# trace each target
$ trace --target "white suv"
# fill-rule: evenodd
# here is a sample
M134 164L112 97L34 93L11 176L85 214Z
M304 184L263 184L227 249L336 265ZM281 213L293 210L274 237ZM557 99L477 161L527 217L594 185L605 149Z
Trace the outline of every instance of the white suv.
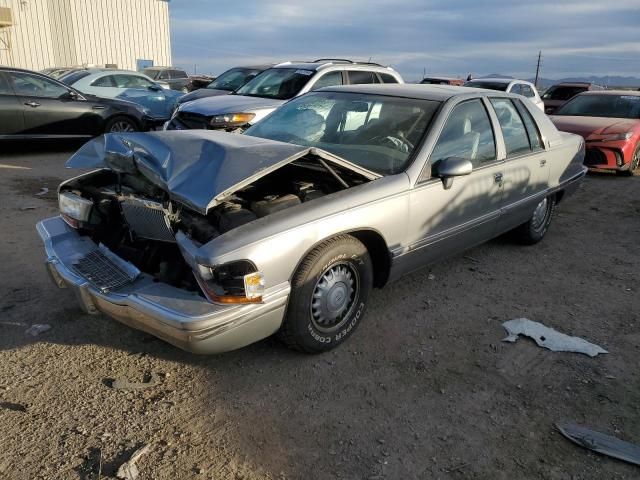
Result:
M510 78L483 78L468 81L463 85L466 87L471 87L480 88L503 91L518 94L524 96L544 112L544 104L534 84L527 81Z
M230 95L204 98L184 103L177 108L170 121L165 124L165 130L202 129L216 129L233 130L251 125L260 120L290 99L319 88L338 85L365 84L404 83L402 77L392 68L373 63L361 63L340 59L319 59L312 62L301 63L285 62L264 71Z

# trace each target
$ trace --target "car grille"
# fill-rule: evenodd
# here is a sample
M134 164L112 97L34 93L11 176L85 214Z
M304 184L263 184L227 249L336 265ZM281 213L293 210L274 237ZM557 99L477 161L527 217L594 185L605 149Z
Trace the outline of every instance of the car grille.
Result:
M170 225L166 212L161 204L154 202L138 199L126 199L121 202L121 206L124 217L130 229L136 236L147 239L168 242L175 242L175 237Z
M176 119L185 126L189 129L208 129L210 118L199 114L188 112L178 112Z
M585 154L584 164L588 166L606 164L607 162L606 155L601 150L594 148L587 148Z
M92 285L104 293L120 288L130 283L134 280L125 271L120 268L100 250L94 250L84 256L71 266L75 271Z

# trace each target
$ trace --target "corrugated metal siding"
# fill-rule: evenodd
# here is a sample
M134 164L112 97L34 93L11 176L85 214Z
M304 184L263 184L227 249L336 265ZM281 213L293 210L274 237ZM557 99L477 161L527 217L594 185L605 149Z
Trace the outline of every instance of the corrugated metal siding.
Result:
M60 66L116 64L119 68L136 69L136 59L152 59L155 65L171 65L168 1L162 0L0 0L0 5L11 8L15 25L6 29L0 28L0 64L38 70L49 67ZM8 38L11 50L3 49L2 38Z

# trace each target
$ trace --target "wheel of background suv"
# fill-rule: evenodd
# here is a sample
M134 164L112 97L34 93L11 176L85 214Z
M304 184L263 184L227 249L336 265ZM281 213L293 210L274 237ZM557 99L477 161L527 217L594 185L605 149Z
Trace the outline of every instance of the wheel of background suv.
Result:
M615 171L619 174L625 176L633 176L635 172L639 170L640 166L640 142L636 147L631 160L629 169L622 171Z
M294 275L286 316L280 331L280 337L290 347L308 353L318 353L329 350L344 342L355 331L362 319L369 294L372 288L373 270L369 254L365 246L355 238L349 235L340 235L321 244L308 254L299 266Z
M518 227L513 232L516 238L521 244L532 245L539 242L545 235L551 222L555 207L555 196L551 195L543 199L536 207L529 221Z
M133 119L125 116L115 116L107 121L105 125L105 133L135 132L140 130L137 124Z

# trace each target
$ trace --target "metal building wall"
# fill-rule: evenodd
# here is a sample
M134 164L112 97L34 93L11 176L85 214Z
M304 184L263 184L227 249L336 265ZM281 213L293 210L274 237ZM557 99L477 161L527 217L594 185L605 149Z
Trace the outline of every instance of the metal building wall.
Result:
M36 70L54 66L97 65L114 64L123 69L136 69L136 59L153 60L155 65L171 65L171 50L170 46L168 0L0 0L0 6L11 7L14 26L5 29L4 36L9 38L10 50L4 49L1 41L3 33L0 28L0 64Z

